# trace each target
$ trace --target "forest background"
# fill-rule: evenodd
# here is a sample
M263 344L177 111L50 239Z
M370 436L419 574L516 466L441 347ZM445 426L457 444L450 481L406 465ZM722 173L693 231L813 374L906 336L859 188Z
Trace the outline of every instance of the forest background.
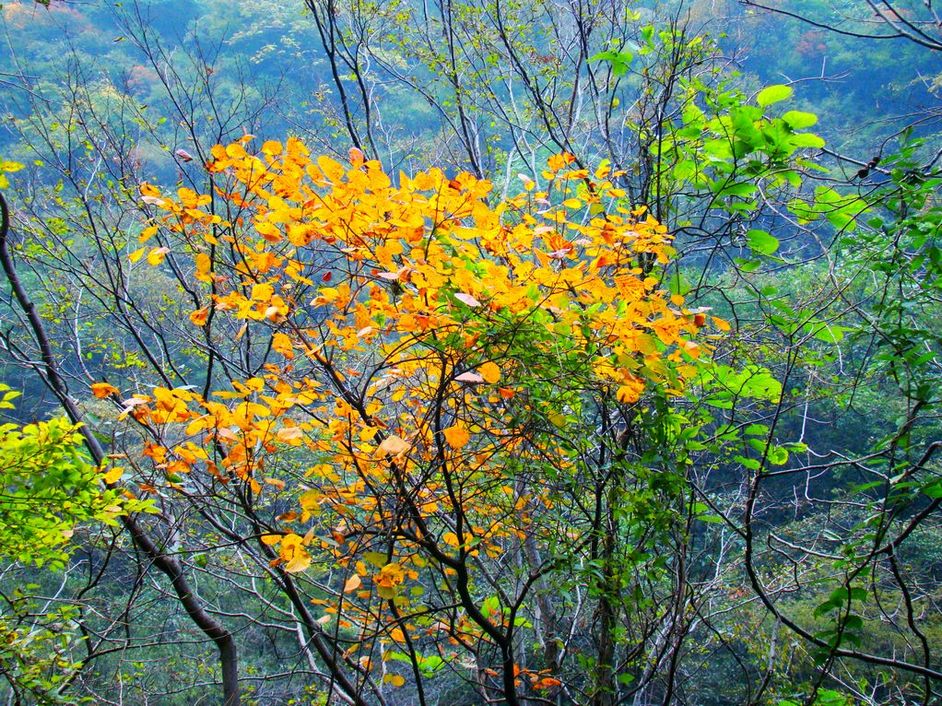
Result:
M931 3L831 2L403 1L195 2L4 2L0 83L1 260L6 275L0 327L5 423L0 429L0 689L6 702L145 704L864 704L939 703L942 695L942 476L940 472L940 112L942 24Z

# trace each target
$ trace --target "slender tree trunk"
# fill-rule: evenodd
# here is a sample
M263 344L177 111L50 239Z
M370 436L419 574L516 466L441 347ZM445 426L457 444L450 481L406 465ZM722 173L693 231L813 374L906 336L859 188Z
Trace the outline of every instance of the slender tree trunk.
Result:
M616 501L617 483L613 482L609 489L607 503L606 533L602 547L602 589L596 614L599 627L599 639L597 657L597 674L592 706L613 706L615 702L614 673L614 662L615 652L614 633L617 621L617 608L614 598L618 588L613 562L616 542L617 523L614 518L613 505Z

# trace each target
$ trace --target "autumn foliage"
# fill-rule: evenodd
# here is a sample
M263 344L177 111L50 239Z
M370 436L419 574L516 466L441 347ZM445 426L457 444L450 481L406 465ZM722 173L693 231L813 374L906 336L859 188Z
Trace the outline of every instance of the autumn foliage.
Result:
M616 174L604 166L593 173L574 169L567 154L550 158L541 185L524 177L520 194L503 199L486 180L434 170L394 178L353 149L346 165L324 156L312 158L301 141L267 142L253 155L248 139L212 150L215 194L163 194L145 183L140 192L158 214L131 260L191 269L200 292L190 317L197 336L211 342L218 320L239 321L237 337L252 336L261 350L256 377L209 383L206 390L158 388L123 399L125 413L152 432L144 453L166 477L166 488L144 486L143 492L187 492L188 477L198 473L257 512L248 532L280 573L313 575L319 587L312 596L318 623L349 637L346 656L364 674L401 686L410 668L418 677L489 643L498 657L481 676L510 699L515 688L552 689L561 683L553 675L514 664L513 644L527 627L532 592L541 578L569 570L597 531L579 510L589 473L577 438L603 414L644 415L647 396L675 397L696 372L702 346L693 339L707 318L664 290L659 280L672 252L668 231L642 208L627 205ZM101 383L94 393L122 399L116 388Z

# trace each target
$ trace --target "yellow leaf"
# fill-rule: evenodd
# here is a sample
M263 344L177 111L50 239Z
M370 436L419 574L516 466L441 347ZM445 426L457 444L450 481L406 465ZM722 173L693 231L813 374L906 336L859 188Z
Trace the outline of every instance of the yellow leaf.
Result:
M443 429L443 433L447 442L452 448L457 449L461 448L467 444L470 439L470 435L468 431L465 427L458 425Z
M145 251L145 247L141 247L132 252L129 256L129 260L132 264L140 260L143 255Z
M478 367L478 372L484 380L486 382L491 384L495 383L500 379L501 373L499 366L494 363L489 361Z
M282 538L280 550L280 557L285 563L285 571L291 573L296 573L305 570L311 563L312 559L303 546L303 541L301 537L293 533L289 533Z
M319 288L319 295L313 300L312 304L315 306L319 306L333 302L339 297L340 293L338 289L330 287Z
M281 535L277 534L266 534L261 536L261 542L268 546L273 546L278 544L281 540Z
M256 301L267 302L271 300L274 293L274 289L273 286L267 283L257 283L252 286L251 293L251 300Z
M166 247L159 247L151 249L147 256L147 262L152 266L156 266L161 264L170 250Z
M313 490L308 490L299 497L299 504L304 511L309 513L319 511L321 494L317 491Z
M713 323L720 331L727 332L731 330L730 324L725 320L715 316L711 316Z
M338 180L342 178L344 174L344 168L339 163L327 156L319 156L317 159L317 163L320 168L328 179L333 180Z
M565 415L558 412L551 412L546 415L548 419L555 427L564 427L567 421Z
M377 589L377 592L381 597L390 599L395 597L399 587L405 579L405 575L400 565L394 562L385 565L378 574L374 574L373 581Z
M400 687L404 685L406 680L403 676L396 674L388 674L384 676L383 681L395 687Z
M116 483L123 476L124 470L122 467L114 467L103 475L103 479L106 484L110 485Z
M198 253L195 257L196 272L202 275L207 275L210 271L212 263L211 259L207 253Z
M208 415L204 415L199 417L198 417L189 423L185 430L185 434L188 436L194 435L202 431L212 425L212 418Z
M140 243L143 244L145 243L158 232L158 226L152 225L142 230L142 231L138 238Z

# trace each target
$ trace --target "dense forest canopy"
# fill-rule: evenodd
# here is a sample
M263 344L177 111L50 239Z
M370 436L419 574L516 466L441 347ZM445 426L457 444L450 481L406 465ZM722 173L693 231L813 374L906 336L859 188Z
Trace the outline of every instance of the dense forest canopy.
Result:
M653 3L628 0L370 0L78 2L21 0L0 4L0 261L5 275L0 322L0 698L11 704L348 704L823 705L942 704L942 393L942 20L930 1L728 0Z

